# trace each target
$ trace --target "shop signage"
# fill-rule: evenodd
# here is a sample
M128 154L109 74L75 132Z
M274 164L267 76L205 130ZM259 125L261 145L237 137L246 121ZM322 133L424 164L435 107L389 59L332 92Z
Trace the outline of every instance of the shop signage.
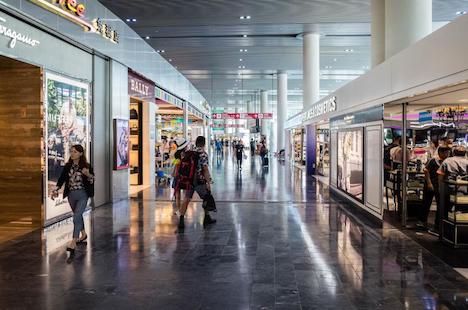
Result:
M2 35L8 38L10 38L9 47L10 48L15 48L17 42L20 42L29 46L34 47L40 44L40 41L33 39L27 35L16 31L15 30L8 27L0 24L0 35ZM0 23L6 23L6 19L0 17Z
M244 128L245 126L241 124L211 124L210 126L213 128Z
M128 76L128 92L130 96L138 98L144 101L153 102L155 101L155 87L153 82L144 79L129 71Z
M432 117L432 113L430 112L424 111L426 112L419 112L419 121L420 123L425 122L432 122L433 118Z
M302 121L304 122L314 118L331 112L336 111L337 103L337 98L334 96L322 102L316 104L311 108L303 114L303 118Z
M212 114L212 119L272 119L273 117L273 113L216 113Z
M82 3L80 3L76 0L29 0L33 3L78 25L82 27L86 32L90 32L100 34L105 38L116 44L119 43L119 34L109 25L103 22L98 17L90 22L85 18L86 6Z

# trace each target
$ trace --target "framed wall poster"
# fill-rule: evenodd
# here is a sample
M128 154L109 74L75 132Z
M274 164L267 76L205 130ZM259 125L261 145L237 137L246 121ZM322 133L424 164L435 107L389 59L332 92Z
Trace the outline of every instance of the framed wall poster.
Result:
M70 150L73 145L80 144L85 148L86 155L89 160L90 152L90 102L89 98L90 86L86 83L48 72L45 72L45 113L47 116L45 131L46 176L45 189L46 196L45 201L45 221L62 216L71 212L67 199L63 199L63 193L64 187L60 190L59 195L54 201L50 197L51 193L55 186L64 166L69 159L70 155Z
M337 187L356 199L362 202L363 200L363 186L364 182L363 175L363 128L355 128L351 129L347 129L338 131L337 144L338 144L337 161Z
M129 156L130 136L129 121L124 119L114 119L114 170L121 170L129 168Z

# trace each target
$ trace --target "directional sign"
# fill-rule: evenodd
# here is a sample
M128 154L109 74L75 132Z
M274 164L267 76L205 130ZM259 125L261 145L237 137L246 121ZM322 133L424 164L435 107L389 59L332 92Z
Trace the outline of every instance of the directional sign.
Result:
M212 119L272 119L273 117L273 113L216 113L212 114Z

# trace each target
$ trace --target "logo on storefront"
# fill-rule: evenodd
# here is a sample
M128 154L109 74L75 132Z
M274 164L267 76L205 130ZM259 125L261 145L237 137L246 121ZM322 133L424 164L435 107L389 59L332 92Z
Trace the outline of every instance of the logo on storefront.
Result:
M303 114L303 121L306 121L319 116L332 112L336 110L337 102L336 97L334 96L324 101L314 105L313 107Z
M131 79L130 82L131 90L135 92L144 96L149 96L149 86L141 82L134 79Z
M39 6L72 22L82 27L85 31L100 34L105 38L114 43L119 43L119 35L111 26L103 22L101 19L97 18L90 23L85 17L86 8L84 4L80 3L76 0L29 0Z
M15 30L8 27L0 24L0 35L10 38L9 47L10 48L15 48L17 42L20 42L27 45L34 47L40 44L40 41L33 39L27 35L24 34L16 31ZM6 19L0 17L0 22L2 23L6 23Z

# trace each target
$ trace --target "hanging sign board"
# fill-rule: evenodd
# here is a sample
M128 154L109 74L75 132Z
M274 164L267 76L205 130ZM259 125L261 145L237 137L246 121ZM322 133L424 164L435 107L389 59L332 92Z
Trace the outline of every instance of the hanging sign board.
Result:
M433 118L432 117L432 113L430 112L424 111L426 112L419 112L419 121L420 123L427 122L432 122Z
M273 117L273 113L216 113L212 114L212 119L272 119Z

